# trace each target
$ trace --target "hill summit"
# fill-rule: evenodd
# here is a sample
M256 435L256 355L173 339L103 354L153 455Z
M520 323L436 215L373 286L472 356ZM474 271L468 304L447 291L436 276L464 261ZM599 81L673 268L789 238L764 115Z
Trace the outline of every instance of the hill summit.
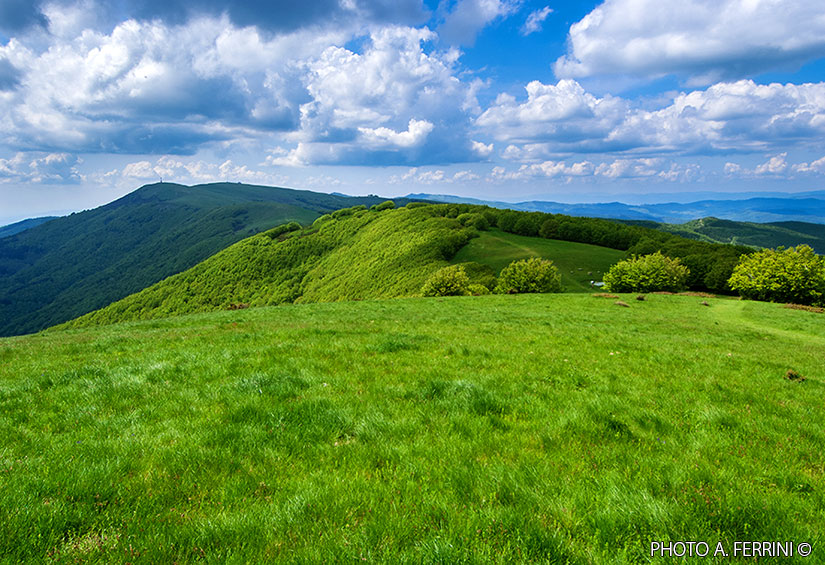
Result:
M0 240L0 336L32 332L60 323L104 306L190 267L239 240L277 225L293 221L307 225L326 212L355 205L371 206L382 201L380 197L348 197L301 190L230 183L219 183L188 186L170 183L157 183L144 186L105 206L55 219Z

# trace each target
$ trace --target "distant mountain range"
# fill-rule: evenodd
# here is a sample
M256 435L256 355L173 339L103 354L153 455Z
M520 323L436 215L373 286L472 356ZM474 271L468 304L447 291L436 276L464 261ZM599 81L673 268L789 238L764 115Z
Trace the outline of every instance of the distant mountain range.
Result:
M825 190L781 197L756 197L739 200L706 200L689 203L671 203L632 205L618 202L587 204L569 204L547 201L530 201L514 203L497 201L488 201L449 195L421 193L408 195L407 198L430 200L442 202L484 204L495 207L529 211L537 211L586 217L595 217L632 220L646 220L665 223L681 223L707 217L746 222L771 222L794 221L825 224Z
M385 200L378 197L347 197L307 191L229 183L186 186L169 183L157 183L145 186L105 206L51 220L0 239L0 336L33 332L73 318L104 306L192 266L241 239L283 223L295 221L305 225L327 212L360 204L370 206Z
M45 216L43 217L31 218L3 226L0 226L0 238L11 236L24 231L56 218L58 216Z

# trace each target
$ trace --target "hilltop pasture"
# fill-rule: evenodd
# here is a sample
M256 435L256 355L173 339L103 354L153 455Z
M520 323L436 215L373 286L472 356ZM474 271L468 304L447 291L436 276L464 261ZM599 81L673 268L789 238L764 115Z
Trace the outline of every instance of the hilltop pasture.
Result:
M470 240L453 258L453 263L474 262L489 266L496 274L513 261L534 257L538 257L552 260L562 277L562 284L566 292L582 292L591 290L590 280L601 281L604 273L613 265L625 257L625 253L616 249L581 243L517 235L495 229L480 232L478 237Z
M823 424L825 325L821 314L763 303L684 296L619 297L630 307L618 307L614 298L582 294L462 297L285 305L59 331L0 340L0 560L7 562L161 563L332 562L411 563L648 563L651 540L703 540L711 544L747 540L789 540L813 543L814 555L782 562L813 563L825 559L825 431ZM789 369L805 379L786 379Z

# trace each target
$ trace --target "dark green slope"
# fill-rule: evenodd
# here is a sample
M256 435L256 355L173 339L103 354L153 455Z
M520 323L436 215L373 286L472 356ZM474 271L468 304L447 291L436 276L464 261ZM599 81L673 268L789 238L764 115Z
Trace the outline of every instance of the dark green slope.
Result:
M687 238L716 243L726 243L766 248L789 247L805 244L809 245L821 254L825 253L825 225L794 221L765 223L741 222L708 217L679 224L667 224L648 221L629 221L625 223L658 229Z
M417 293L428 276L446 263L476 233L455 219L445 217L446 209L438 205L381 211L345 209L319 218L311 228L283 233L283 227L252 236L229 247L184 272L170 277L135 294L69 323L71 327L111 323L139 319L148 319L239 307L271 305L287 302L323 302L407 296Z
M349 197L278 188L228 183L187 186L167 183L145 186L105 206L54 220L0 240L0 336L33 332L95 310L192 266L220 250L257 232L291 221L307 224L325 212L358 204L370 205L383 201L377 197Z
M31 218L27 219L0 227L0 238L8 237L32 228L58 217L59 216L45 216L43 217Z

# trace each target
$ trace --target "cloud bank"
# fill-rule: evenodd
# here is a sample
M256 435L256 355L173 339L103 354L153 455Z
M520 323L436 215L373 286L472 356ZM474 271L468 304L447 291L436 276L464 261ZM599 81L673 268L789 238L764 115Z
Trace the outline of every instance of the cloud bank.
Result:
M765 1L751 0L682 0L675 2L656 0L607 0L569 29L569 52L554 63L554 71L559 78L579 78L601 75L619 74L652 77L673 74L686 76L690 85L706 85L718 81L744 78L764 71L796 65L825 54L825 13L819 3L806 0Z

